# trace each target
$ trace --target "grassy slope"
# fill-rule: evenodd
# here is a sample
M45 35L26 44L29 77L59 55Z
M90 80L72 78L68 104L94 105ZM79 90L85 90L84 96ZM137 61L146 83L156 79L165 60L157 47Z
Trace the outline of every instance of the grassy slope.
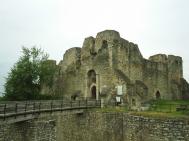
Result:
M157 118L172 118L185 119L189 119L189 110L187 111L176 111L176 108L181 105L185 104L189 105L189 99L188 101L184 100L178 100L172 101L164 100L154 101L149 111L144 111L140 112L134 111L130 111L126 108L128 107L107 107L100 109L95 109L95 111L102 112L126 112L133 115L139 116L143 116Z

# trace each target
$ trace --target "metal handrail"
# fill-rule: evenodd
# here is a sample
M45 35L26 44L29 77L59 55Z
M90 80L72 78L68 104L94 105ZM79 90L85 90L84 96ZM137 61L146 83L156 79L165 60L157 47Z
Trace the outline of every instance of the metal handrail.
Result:
M32 114L44 112L48 112L59 111L77 109L85 109L90 108L101 107L101 101L99 100L90 100L86 99L87 100L64 101L62 100L40 101L32 101L14 102L11 103L9 102L2 104L0 104L0 120L2 117L5 121L6 117L8 117L15 116L13 117L17 118L17 115L22 115L26 116L28 114Z

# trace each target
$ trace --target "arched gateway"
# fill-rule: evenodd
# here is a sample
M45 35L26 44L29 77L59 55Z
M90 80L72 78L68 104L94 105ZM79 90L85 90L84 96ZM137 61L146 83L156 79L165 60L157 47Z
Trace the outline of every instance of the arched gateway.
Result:
M87 74L88 79L87 80L87 85L88 89L87 87L89 95L88 96L93 99L96 99L97 98L97 94L96 79L96 74L95 70L89 70Z
M96 99L96 86L92 86L91 91L91 97L92 99Z

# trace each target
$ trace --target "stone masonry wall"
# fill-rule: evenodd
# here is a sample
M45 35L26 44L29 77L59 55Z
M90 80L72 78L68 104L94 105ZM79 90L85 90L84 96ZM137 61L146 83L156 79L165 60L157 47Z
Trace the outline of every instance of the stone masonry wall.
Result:
M37 119L18 123L3 125L0 126L0 141L189 141L189 120L167 119L141 117L137 116L130 115L126 113L117 113L113 112L109 113L95 112L87 112L75 114L64 114L64 112L56 112L58 113L46 114L42 115Z
M56 134L55 126L54 122L50 120L45 119L47 120L42 119L44 120L37 120L25 121L12 124L6 124L0 125L0 141L56 141L56 137L55 132Z
M125 101L130 101L130 99L140 99L136 101L140 105L151 100L159 98L169 100L181 99L189 97L189 85L187 81L183 81L183 77L182 58L178 56L161 54L157 54L152 56L148 59L144 59L139 49L138 45L128 41L124 39L120 36L119 32L112 30L106 30L101 32L100 32L94 37L87 37L84 41L82 47L76 47L68 49L65 53L63 58L57 66L57 71L55 74L52 88L45 85L47 83L42 84L41 93L50 95L54 94L65 98L69 98L77 92L80 92L80 97L88 97L92 98L92 94L91 87L96 86L96 98L100 98L102 97L108 101L114 98L111 92L107 93L106 92L106 96L101 96L102 89L107 86L111 91L115 91L116 87L120 84L120 79L126 87L132 89L132 91L127 90L123 97L125 97ZM88 72L92 70L95 72L97 81L89 86L88 81ZM141 81L145 86L147 90L143 93L145 91L135 91L136 83L137 81ZM117 75L116 71L120 71L122 75ZM132 108L133 104L129 102L129 104Z
M58 141L64 140L65 141L189 141L189 121L184 120L168 119L158 119L133 116L123 113L98 113L92 112L82 115L73 115L70 117L67 116L61 119L61 124L59 124L60 127L56 129L61 132L60 136L58 136Z

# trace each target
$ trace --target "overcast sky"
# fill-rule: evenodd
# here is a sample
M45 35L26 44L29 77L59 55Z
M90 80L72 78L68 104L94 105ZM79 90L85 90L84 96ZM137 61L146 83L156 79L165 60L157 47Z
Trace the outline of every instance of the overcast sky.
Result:
M59 61L61 60L65 50L71 47L81 47L85 37L92 36L96 36L97 32L107 29L113 29L119 31L120 35L124 38L139 45L140 50L144 57L147 58L154 54L161 53L178 55L183 57L184 65L184 77L189 81L189 55L188 51L189 43L189 0L0 0L0 92L2 92L5 78L13 65L21 54L21 46L31 47L35 45L43 49L50 54L50 58Z

